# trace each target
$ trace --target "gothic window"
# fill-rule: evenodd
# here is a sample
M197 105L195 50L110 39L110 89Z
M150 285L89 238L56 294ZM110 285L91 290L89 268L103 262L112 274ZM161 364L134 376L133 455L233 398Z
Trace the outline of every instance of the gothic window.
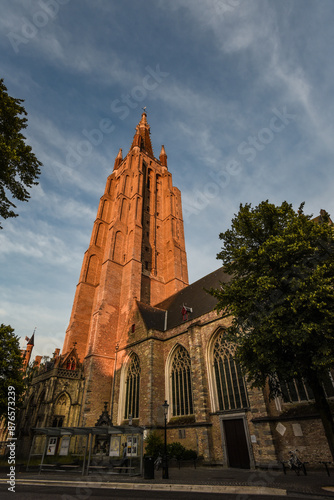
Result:
M191 360L188 352L181 344L176 350L173 357L171 367L171 383L172 405L172 415L175 416L188 415L193 414L193 400L192 395L191 372Z
M73 356L67 361L66 368L68 370L75 370L76 368L76 361L74 357Z
M55 416L53 419L52 423L52 427L62 427L63 425L64 417L62 416Z
M134 418L139 418L139 401L140 379L140 368L139 359L137 355L133 354L131 357L126 379L126 392L125 409L125 413L124 418L128 419L130 415Z
M124 222L126 222L126 220L128 212L128 203L127 199L123 198L121 203L120 220Z
M305 379L300 378L298 379L296 378L291 381L287 382L280 382L282 393L282 398L284 403L296 403L305 401L309 401L314 399L314 395L310 387ZM327 398L334 397L334 390L333 381L331 373L324 379L323 385Z
M66 406L67 402L67 398L65 394L62 394L58 399L56 405L59 406Z
M234 359L234 349L224 338L223 331L215 340L213 348L213 363L219 410L223 411L243 408L248 407L248 401L246 388L244 379L242 375L241 370L238 364Z
M97 275L98 265L99 261L97 256L94 254L90 256L88 263L86 274L86 282L91 284L96 285L97 279Z
M101 223L100 223L97 228L96 236L95 241L95 245L100 247L102 244L104 236L104 225Z
M136 216L135 214L136 221L140 213L140 201L141 201L139 197L137 197L136 200Z
M51 419L52 425L51 423L52 427L61 427L64 425L65 419L69 417L68 416L70 411L70 400L67 394L63 393L57 398L57 399L54 406L52 420Z
M129 179L130 179L128 175L126 175L124 182L124 187L123 191L126 196L128 196L129 184Z
M107 200L103 200L103 201L101 209L101 219L108 222L108 209L109 207L108 202Z
M123 251L122 253L124 239L123 234L119 231L117 231L115 235L114 247L113 252L113 259L115 262L122 263L122 259Z

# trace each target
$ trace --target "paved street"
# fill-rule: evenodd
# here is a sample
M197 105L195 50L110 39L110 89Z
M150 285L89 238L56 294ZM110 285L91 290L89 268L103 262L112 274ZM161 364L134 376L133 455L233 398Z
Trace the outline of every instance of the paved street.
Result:
M189 491L182 492L172 491L140 491L124 489L83 489L79 491L75 488L62 485L56 487L25 485L19 485L15 493L15 499L20 500L41 500L45 499L50 500L93 500L110 499L114 500L129 499L166 500L187 500L191 499L198 500L218 500L218 498L234 500L273 500L273 495L250 495L226 493L227 494L217 493L189 492ZM13 495L4 485L0 485L0 494L1 500L13 500ZM299 500L307 498L315 498L308 495L298 496L294 495L290 496L277 497L279 498ZM333 497L321 496L322 500Z
M297 476L293 471L288 471L286 475L280 470L257 470L225 469L221 467L185 467L180 469L176 468L170 468L169 479L162 479L162 471L155 471L154 479L146 479L140 476L131 477L120 474L92 474L86 477L71 473L31 472L20 472L16 474L15 499L39 500L44 498L58 500L88 500L102 498L116 498L179 499L214 500L218 498L224 498L240 500L275 498L285 498L334 499L334 470L329 471L333 474L329 477L324 469L307 471L307 476ZM2 472L0 476L0 484L1 500L13 498L12 493L8 489L6 473Z

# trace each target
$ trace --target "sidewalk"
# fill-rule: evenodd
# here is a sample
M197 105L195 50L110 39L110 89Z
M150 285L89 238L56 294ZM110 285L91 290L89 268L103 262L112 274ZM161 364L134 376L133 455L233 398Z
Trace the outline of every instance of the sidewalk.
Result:
M327 475L326 470L307 470L307 476L302 475L298 476L292 471L288 471L285 476L283 471L271 470L256 470L224 469L220 467L203 467L194 468L186 467L179 469L174 467L169 469L169 479L162 479L162 470L156 471L154 479L146 479L140 476L129 477L121 474L112 475L105 473L96 473L83 477L74 473L57 473L43 472L39 474L35 472L24 472L16 474L16 484L27 484L56 485L70 483L70 486L83 486L101 488L111 488L153 490L186 491L192 491L245 494L265 494L278 497L297 493L311 498L315 496L334 499L334 470L331 470L331 476ZM0 483L3 484L7 479L5 473L0 473Z

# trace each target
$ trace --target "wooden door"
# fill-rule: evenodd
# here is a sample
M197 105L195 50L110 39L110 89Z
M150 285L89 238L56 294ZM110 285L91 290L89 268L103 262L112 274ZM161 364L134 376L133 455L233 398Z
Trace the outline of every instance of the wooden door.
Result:
M223 421L229 466L237 468L250 468L250 462L248 446L245 431L243 419L232 419L228 420Z

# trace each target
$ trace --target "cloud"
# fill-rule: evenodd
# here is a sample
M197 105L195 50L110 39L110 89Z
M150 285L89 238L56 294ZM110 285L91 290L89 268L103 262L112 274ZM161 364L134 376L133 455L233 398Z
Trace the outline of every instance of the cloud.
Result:
M36 325L38 341L56 338L59 348L67 325L84 252L87 248L99 201L120 146L126 154L143 106L147 106L154 151L159 154L160 144L165 144L174 185L181 189L184 209L201 194L210 194L215 176L223 174L230 159L240 162L240 173L229 178L196 214L184 221L190 280L194 280L219 267L216 255L220 247L219 232L227 229L241 202L256 204L266 198L276 203L286 200L297 205L305 199L307 211L317 213L321 207L332 212L333 88L334 66L331 52L334 2L288 2L232 0L180 0L173 2L159 0L112 2L69 1L59 7L58 14L43 26L15 53L7 36L9 31L21 34L23 18L33 23L41 2L13 0L2 4L0 48L2 52L2 72L11 95L24 99L28 115L27 141L43 164L40 184L32 189L30 203L18 205L19 217L5 223L4 230L0 232L1 296L1 313L20 334L30 335ZM285 107L296 119L260 150L251 162L237 150L239 145L269 126L273 108L281 110ZM111 103L131 93L136 86L142 86L148 65L169 74L141 100L135 100L123 121L111 108ZM113 120L115 130L85 154L78 155L86 138L82 131L97 129L102 118ZM68 157L73 150L78 156Z
M57 237L44 232L44 234L37 231L28 229L17 231L13 229L13 227L8 226L5 231L0 233L0 258L3 258L7 255L18 255L24 258L29 257L38 261L42 259L44 264L55 265L62 265L67 264L70 260L65 251L64 241Z
M21 338L21 346L25 347L24 339L26 335L30 338L36 326L37 329L35 336L35 345L33 353L33 358L37 355L51 355L57 347L61 347L63 342L66 327L69 320L69 309L67 304L71 296L58 291L53 294L51 290L41 290L36 287L32 287L27 296L26 289L16 286L10 294L0 285L0 296L2 305L0 314L1 320L4 324L11 324L15 329L15 334ZM67 315L63 313L66 309Z

